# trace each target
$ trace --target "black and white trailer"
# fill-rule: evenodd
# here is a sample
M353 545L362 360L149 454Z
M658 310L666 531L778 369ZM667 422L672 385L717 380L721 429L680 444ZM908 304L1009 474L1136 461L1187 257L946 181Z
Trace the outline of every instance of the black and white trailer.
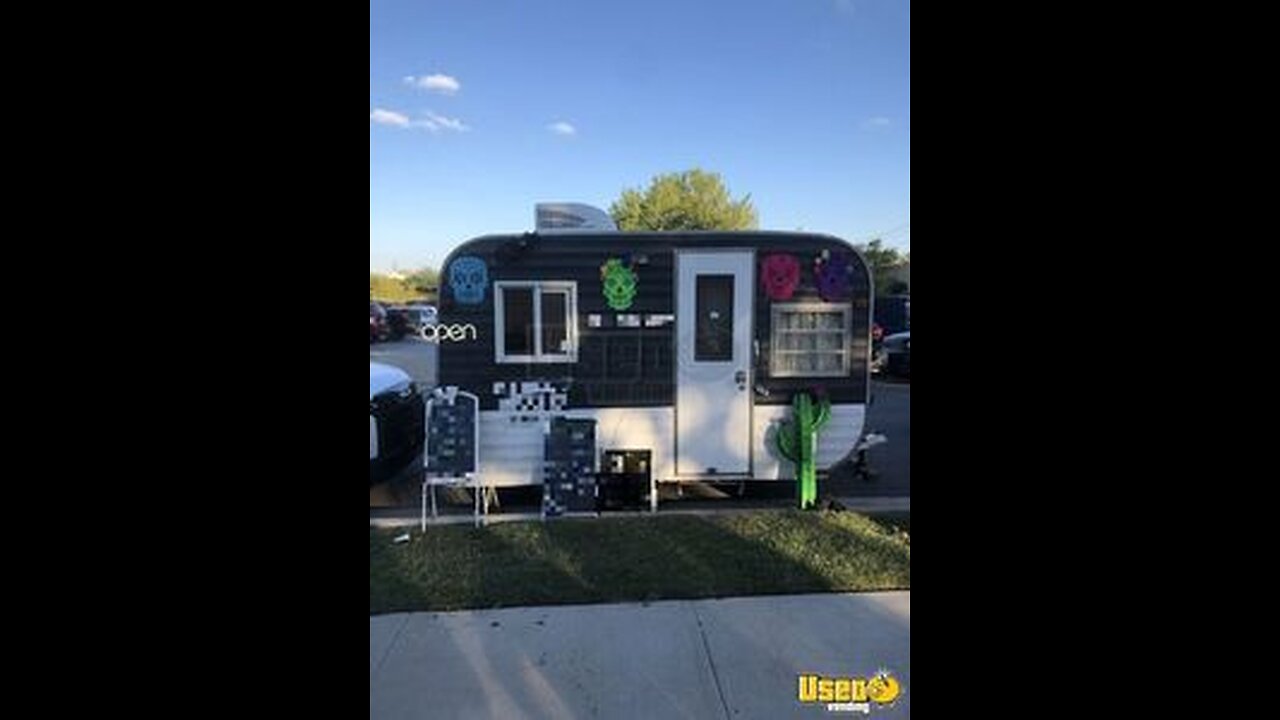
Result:
M607 451L646 451L656 482L794 480L796 467L779 451L776 434L793 416L793 398L800 392L830 401L829 419L817 435L815 465L823 471L850 455L862 437L868 399L872 282L866 263L850 244L834 236L802 232L619 232L607 227L547 228L560 215L540 205L538 232L477 237L458 246L443 263L439 297L439 384L479 397L479 482L496 488L542 484L548 429L554 418L593 419L597 462Z

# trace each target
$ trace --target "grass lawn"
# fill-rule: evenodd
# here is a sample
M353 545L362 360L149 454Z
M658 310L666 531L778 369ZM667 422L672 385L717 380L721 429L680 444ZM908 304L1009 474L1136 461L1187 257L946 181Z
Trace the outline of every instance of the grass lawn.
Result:
M887 511L870 515L870 518L890 533L897 533L900 531L909 535L910 529L910 511Z
M910 555L908 514L872 518L852 512L759 511L715 516L651 516L599 519L564 519L542 523L501 523L482 528L461 525L430 527L424 536L414 527L411 542L396 544L391 540L405 530L370 528L370 614L411 610L447 610L528 605L628 601L787 593L905 589L910 588Z

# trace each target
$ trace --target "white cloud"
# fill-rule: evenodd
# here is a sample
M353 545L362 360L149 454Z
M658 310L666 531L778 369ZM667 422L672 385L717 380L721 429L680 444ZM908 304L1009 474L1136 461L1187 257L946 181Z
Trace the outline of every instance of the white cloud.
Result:
M863 128L868 130L873 129L880 129L889 127L891 123L889 118L881 116L877 116L869 119L863 123Z
M405 83L418 88L447 95L452 95L459 91L461 86L458 80L451 76L438 73L426 76L407 76L403 79Z
M414 125L424 127L433 132L437 132L442 129L458 132L465 132L471 129L458 119L445 117L428 110L424 113L427 119L414 123Z
M370 115L370 120L375 123L395 126L404 128L410 126L410 121L408 117L400 113L379 108L375 108Z
M406 114L379 108L375 108L370 115L371 122L380 124L409 129L424 129L436 134L442 130L456 132L468 132L471 128L458 119L443 116L428 110L423 113L424 119L411 120Z
M547 126L548 130L556 134L564 136L572 136L576 134L576 128L572 125L563 121L558 121Z

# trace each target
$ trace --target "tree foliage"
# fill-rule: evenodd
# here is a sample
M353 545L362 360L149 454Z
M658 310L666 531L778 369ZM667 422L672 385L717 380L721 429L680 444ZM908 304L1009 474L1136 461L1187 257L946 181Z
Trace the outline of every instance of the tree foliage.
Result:
M757 228L757 215L748 195L734 201L718 174L693 169L686 171L655 176L646 190L625 189L618 200L611 205L610 212L619 229L626 231L638 230L657 231L686 230L744 230Z
M433 300L438 282L438 271L429 267L412 272L402 279L375 272L370 272L370 299L388 303L402 303L413 300L424 299Z
M438 289L439 279L439 272L433 268L428 267L416 271L408 275L405 280L406 285L416 292L423 296L427 296L434 295Z
M895 294L902 291L903 283L892 275L894 270L909 262L909 256L904 256L895 248L883 247L881 239L874 239L866 246L861 248L862 256L871 270L877 294Z

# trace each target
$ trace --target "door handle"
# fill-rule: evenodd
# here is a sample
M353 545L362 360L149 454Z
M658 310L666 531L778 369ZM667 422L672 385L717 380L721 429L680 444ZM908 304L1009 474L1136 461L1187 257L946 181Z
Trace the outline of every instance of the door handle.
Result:
M742 388L746 385L746 374L745 370L738 370L735 374L734 378L736 383Z

